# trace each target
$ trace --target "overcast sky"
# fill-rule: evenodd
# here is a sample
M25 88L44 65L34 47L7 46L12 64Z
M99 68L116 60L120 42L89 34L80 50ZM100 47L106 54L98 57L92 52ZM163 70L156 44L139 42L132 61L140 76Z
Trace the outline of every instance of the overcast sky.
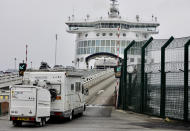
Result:
M65 23L68 19L68 16L70 16L74 13L77 18L85 18L86 14L90 14L90 18L98 18L101 16L106 16L109 9L110 0L40 0L0 0L0 70L5 70L9 68L14 68L14 58L17 58L17 64L25 59L25 46L27 43L29 48L28 55L28 60L29 64L32 60L33 67L38 67L42 60L48 62L52 67L54 64L54 54L55 36L56 32L59 36L58 45L58 51L57 64L68 65L72 65L71 61L74 60L75 48L74 50L75 35L66 32L66 27ZM160 33L154 38L168 38L172 35L176 37L190 36L190 0L119 0L119 5L120 13L122 17L135 18L136 15L139 14L141 18L145 18L147 20L151 20L152 13L157 16L159 21L161 25L159 28Z

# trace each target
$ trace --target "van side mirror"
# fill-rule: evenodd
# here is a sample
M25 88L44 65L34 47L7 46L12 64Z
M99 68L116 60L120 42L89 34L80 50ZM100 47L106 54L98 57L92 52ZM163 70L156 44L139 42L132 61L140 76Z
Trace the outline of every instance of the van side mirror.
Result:
M86 95L87 97L89 94L89 92L87 88L84 88L83 84L82 87L82 94Z
M88 96L89 94L89 92L87 88L84 88L83 93L84 95Z

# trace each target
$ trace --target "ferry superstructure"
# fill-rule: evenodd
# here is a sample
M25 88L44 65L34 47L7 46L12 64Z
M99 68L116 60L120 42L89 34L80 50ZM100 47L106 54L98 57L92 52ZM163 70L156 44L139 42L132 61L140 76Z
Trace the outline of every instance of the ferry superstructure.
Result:
M137 15L135 20L131 21L123 18L120 15L120 13L118 7L117 0L109 0L111 1L111 5L110 10L108 13L108 17L106 18L100 17L99 19L95 20L91 20L90 16L88 14L85 19L81 21L79 20L75 20L74 15L71 17L69 17L69 21L65 23L68 25L67 33L72 33L77 35L76 40L75 48L76 50L74 63L75 63L76 68L84 69L89 68L94 68L94 66L97 62L100 59L104 59L104 61L108 60L107 56L111 55L115 56L119 55L120 58L123 58L124 52L124 50L129 44L132 40L141 41L149 39L151 35L156 34L160 33L159 32L156 28L160 25L157 21L157 18L155 17L151 20L148 22L141 21L139 16ZM138 62L140 58L137 56L133 55L129 56L129 63L133 64ZM89 58L89 56L95 56L95 54L100 54L98 57L94 57L87 64L87 58ZM105 57L101 54L108 54L106 57Z

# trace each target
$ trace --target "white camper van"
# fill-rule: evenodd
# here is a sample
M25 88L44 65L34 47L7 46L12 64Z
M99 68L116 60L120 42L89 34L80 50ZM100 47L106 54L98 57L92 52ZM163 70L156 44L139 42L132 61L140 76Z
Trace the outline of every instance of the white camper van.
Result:
M49 120L50 116L50 105L51 99L50 92L46 89L39 87L27 85L17 85L10 87L10 120L13 121L13 125L16 126L21 126L22 124L22 122L34 122L40 125L40 126L44 126L47 121Z
M31 72L25 72L24 77L24 84L25 84L42 87L47 89L50 91L51 97L51 116L54 117L65 118L69 118L70 120L74 117L72 116L78 114L82 114L85 109L85 91L83 88L81 75L76 73L76 72L52 71L39 71L33 72L35 71Z

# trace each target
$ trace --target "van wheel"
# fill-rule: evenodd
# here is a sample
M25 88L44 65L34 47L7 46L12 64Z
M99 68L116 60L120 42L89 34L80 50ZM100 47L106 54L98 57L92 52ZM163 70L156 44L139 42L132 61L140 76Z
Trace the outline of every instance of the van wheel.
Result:
M78 114L80 115L78 116L83 116L83 112L82 112Z
M72 111L69 117L70 122L73 118L73 113L74 115L73 111Z

